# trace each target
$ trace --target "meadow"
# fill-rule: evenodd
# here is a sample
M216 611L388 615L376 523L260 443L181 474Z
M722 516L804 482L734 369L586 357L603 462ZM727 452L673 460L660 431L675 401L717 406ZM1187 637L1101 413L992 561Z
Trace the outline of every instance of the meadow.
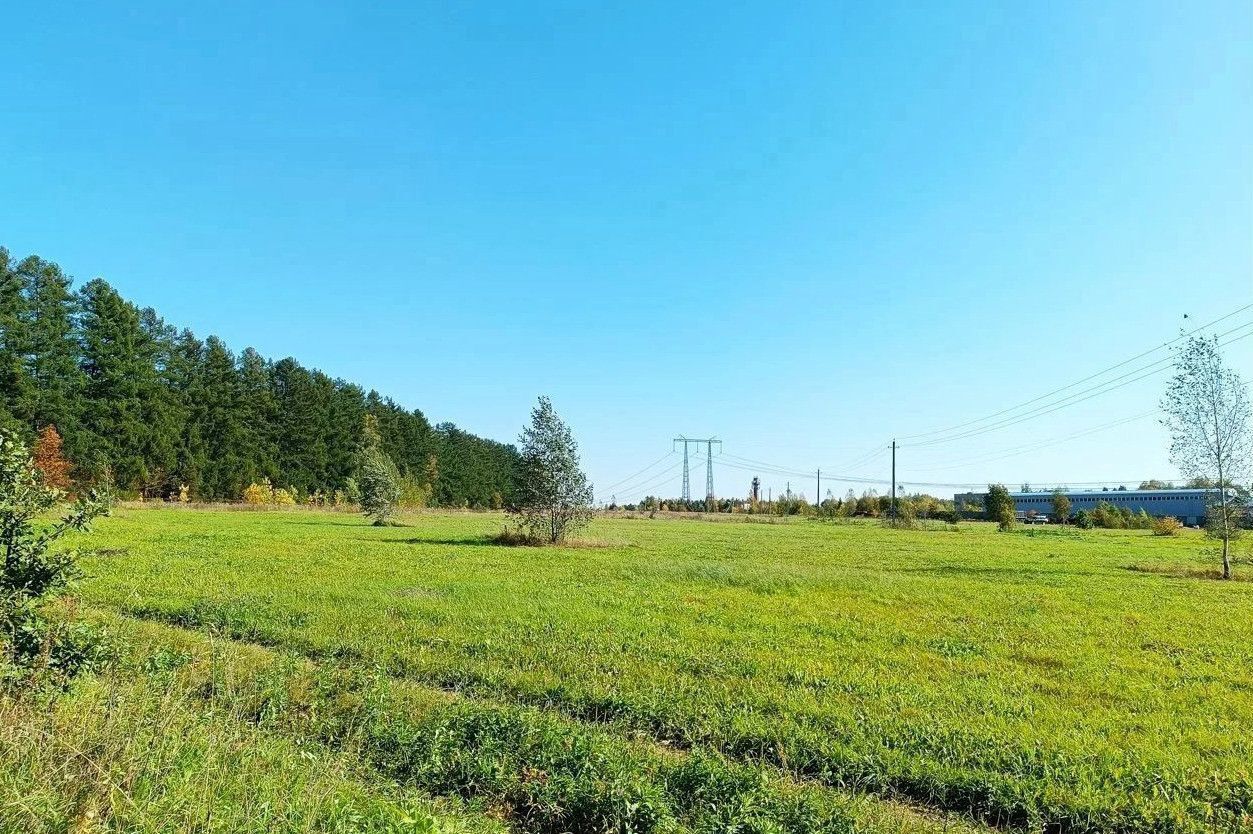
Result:
M1042 528L1000 533L984 525L899 531L870 524L705 522L687 519L597 518L583 547L502 547L492 542L504 519L492 514L406 515L402 527L374 528L347 513L119 509L79 543L90 549L78 610L108 627L120 658L110 670L36 703L0 703L0 827L7 831L838 831L905 832L1004 830L1171 832L1253 830L1253 582L1210 581L1206 541L1193 531L1172 539L1131 531Z

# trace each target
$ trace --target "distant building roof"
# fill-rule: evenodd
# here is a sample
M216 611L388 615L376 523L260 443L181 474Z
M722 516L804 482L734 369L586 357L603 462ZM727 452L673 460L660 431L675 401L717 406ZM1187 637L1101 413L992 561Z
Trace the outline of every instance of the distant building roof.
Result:
M1068 495L1115 496L1149 496L1172 495L1183 497L1189 497L1216 492L1218 488L1191 488L1187 489L1125 490L1112 489L1108 490L1059 490L1064 494ZM1029 492L1013 491L1008 494L1012 497L1051 495L1056 490L1039 490Z

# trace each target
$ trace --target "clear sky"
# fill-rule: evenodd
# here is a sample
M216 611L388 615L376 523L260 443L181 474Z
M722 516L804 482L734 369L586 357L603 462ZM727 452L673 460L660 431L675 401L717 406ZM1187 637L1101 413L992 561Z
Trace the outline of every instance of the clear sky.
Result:
M25 4L6 13L0 80L0 246L55 259L81 282L100 275L174 324L341 375L480 434L512 441L538 393L547 393L576 432L592 480L607 488L664 455L677 434L724 440L716 475L719 494L745 494L757 459L785 469L887 477L886 459L858 460L891 440L977 419L1089 375L1253 301L1253 3L494 3L163 3ZM901 449L901 482L1080 482L1171 475L1164 434L1151 415L1043 447L1038 446L1152 410L1164 385L1161 374L1025 422L953 441ZM1227 349L1246 379L1253 377L1253 337ZM760 470L767 487L815 490L811 480ZM654 492L678 493L673 457L658 464ZM704 467L695 467L693 493L704 492ZM1251 309L1219 326L1253 321Z

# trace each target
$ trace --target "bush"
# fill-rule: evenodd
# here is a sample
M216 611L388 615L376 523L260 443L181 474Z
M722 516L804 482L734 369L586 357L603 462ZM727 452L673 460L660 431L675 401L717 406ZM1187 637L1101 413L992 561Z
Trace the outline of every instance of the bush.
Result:
M1151 528L1154 536L1173 536L1177 535L1184 525L1177 518L1166 516L1154 520Z
M345 481L343 492L347 503L353 505L359 505L361 498L361 493L359 485L356 479L350 476Z
M915 508L912 502L906 499L902 499L897 501L896 513L895 517L884 517L884 526L906 529L911 529L916 527L917 516Z
M35 467L24 444L15 435L0 430L0 555L4 556L0 568L0 647L4 657L0 676L12 682L28 682L39 673L51 673L64 680L94 659L95 636L84 626L51 620L45 615L49 602L64 593L78 575L76 551L52 551L53 544L69 532L86 530L91 520L107 512L107 502L93 491L81 497L68 509L62 504L62 492L46 483L42 472ZM61 511L60 519L51 517Z
M430 486L421 482L412 472L399 477L399 505L406 509L420 509L429 505L432 492Z
M1075 514L1074 519L1075 526L1081 529L1092 529L1095 525L1091 513L1087 510L1080 510Z
M499 533L492 540L495 544L512 547L538 547L546 544L545 539L533 533L521 526L512 527L506 524Z
M273 489L268 479L263 479L262 484L252 483L244 490L242 497L244 502L251 505L259 505L271 503L273 500Z
M296 504L295 489L288 490L288 489L279 488L272 491L271 503L280 506L289 506Z

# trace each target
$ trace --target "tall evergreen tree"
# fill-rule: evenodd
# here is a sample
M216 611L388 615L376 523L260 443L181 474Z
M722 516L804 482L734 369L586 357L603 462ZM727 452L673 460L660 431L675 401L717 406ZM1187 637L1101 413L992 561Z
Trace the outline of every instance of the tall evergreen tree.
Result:
M200 494L211 499L232 499L239 496L248 483L245 479L243 462L245 433L241 419L243 390L235 358L222 341L215 337L209 337L205 344L202 379L204 392L201 414L202 427L201 431L207 454L205 473L199 486Z
M279 468L283 475L285 486L294 486L306 491L322 486L326 455L319 388L312 374L293 359L287 358L274 364L275 391L277 404L276 429Z
M75 303L70 280L56 264L37 258L24 260L27 298L25 319L27 372L34 389L29 413L34 427L56 426L61 435L69 439L66 451L72 461L86 450L74 443L79 439L79 408L85 379L79 364L79 349L74 330Z
M266 478L273 482L281 482L276 436L278 417L278 407L275 395L275 384L272 365L253 348L246 348L240 357L238 364L240 391L239 403L241 436L241 482L254 483Z
M184 330L175 339L162 375L163 382L173 401L177 403L182 420L177 443L175 465L170 477L171 487L186 485L193 494L203 497L202 481L210 456L203 437L207 389L204 378L204 344L190 330Z
M139 313L141 330L146 337L143 347L149 357L152 373L144 378L141 390L141 406L148 422L149 430L144 450L144 457L148 474L142 488L145 495L151 497L168 497L178 492L180 483L178 476L179 454L182 437L188 420L186 403L169 384L172 366L178 361L179 334L176 328L166 324L152 308L143 308Z
M92 453L81 462L97 478L109 473L114 483L123 490L143 489L150 477L148 454L153 447L152 404L159 397L154 345L141 324L139 311L123 299L104 281L97 279L85 285L80 292L82 311L82 367L86 378L82 416L84 429L91 437Z
M25 368L24 359L26 352L26 316L25 277L22 271L13 263L7 250L0 248L0 425L28 432L32 429L29 408L32 397L32 385Z

